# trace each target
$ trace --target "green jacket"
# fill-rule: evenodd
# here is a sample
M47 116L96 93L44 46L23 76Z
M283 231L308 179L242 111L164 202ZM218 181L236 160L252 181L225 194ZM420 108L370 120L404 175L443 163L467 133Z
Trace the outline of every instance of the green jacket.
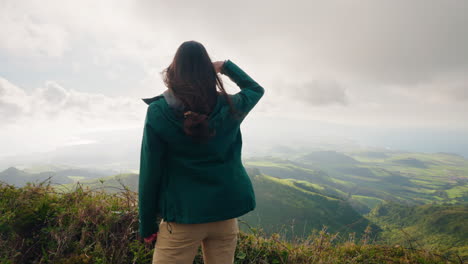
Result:
M139 183L139 232L143 238L159 231L158 215L165 220L180 223L201 223L218 221L241 216L255 209L256 203L252 184L241 161L242 138L240 128L240 124L264 94L264 89L240 68L230 60L226 60L220 72L227 76L242 89L238 93L229 95L236 109L244 113L237 119L231 117L228 104L224 97L219 94L215 108L209 116L209 125L216 129L216 135L206 143L196 143L188 136L183 133L183 118L176 114L180 109L168 103L167 91L163 94L147 99L143 99L148 105L141 147Z

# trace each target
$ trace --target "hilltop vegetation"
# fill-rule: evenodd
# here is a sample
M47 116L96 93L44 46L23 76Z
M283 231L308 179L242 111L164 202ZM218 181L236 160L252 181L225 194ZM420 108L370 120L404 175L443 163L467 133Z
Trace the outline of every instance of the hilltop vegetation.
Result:
M50 185L28 185L19 189L10 185L0 184L0 231L0 263L57 263L61 264L96 263L151 263L154 245L145 245L138 236L138 216L136 200L137 194L129 190L111 194L100 191L93 191L79 187L69 192L57 193ZM313 233L304 240L293 243L286 242L277 234L267 237L263 236L261 230L252 229L249 233L241 231L235 254L235 263L324 263L376 263L457 263L457 258L444 256L437 252L406 248L401 246L389 246L374 244L367 234L358 241L351 236L345 241L339 241L336 236L323 230L319 233ZM203 263L200 247L194 263Z

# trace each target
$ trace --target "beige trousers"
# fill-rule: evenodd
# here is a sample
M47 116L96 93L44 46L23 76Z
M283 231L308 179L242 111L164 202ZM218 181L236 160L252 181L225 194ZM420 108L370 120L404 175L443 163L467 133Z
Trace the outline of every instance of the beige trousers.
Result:
M184 224L171 222L167 222L163 219L160 224L153 257L152 264L192 264L201 243L204 262L206 264L232 264L234 261L234 257L239 231L237 218L233 218L226 220L206 223L192 224Z

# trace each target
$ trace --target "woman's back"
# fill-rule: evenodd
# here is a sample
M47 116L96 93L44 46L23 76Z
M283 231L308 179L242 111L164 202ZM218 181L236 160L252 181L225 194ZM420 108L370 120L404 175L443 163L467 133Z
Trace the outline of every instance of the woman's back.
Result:
M254 209L255 205L255 197L251 182L241 162L242 139L240 125L246 116L253 108L264 94L264 89L235 64L228 59L223 65L221 72L226 75L240 87L241 91L233 95L229 95L235 109L242 114L236 118L231 114L229 102L219 93L215 106L207 118L210 126L216 133L207 141L202 143L194 140L185 134L180 112L181 102L171 97L171 91L167 91L157 97L145 100L149 105L145 125L141 153L139 192L140 224L140 233L144 237L157 231L157 227L154 223L158 214L167 222L186 223L205 223L238 217Z

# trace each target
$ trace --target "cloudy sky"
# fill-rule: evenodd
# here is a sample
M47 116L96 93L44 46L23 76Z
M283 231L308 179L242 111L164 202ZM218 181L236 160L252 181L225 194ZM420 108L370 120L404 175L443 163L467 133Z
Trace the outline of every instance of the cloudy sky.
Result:
M362 0L246 1L225 2L219 1L90 0L72 1L0 0L0 156L50 150L63 146L97 143L93 134L132 130L132 137L139 137L146 108L139 98L160 94L165 88L159 74L170 62L178 46L185 40L195 40L204 44L213 61L230 59L266 88L265 96L246 121L244 135L257 138L268 128L282 127L284 122L292 122L291 135L312 136L320 134L333 134L358 140L376 138L372 143L384 147L400 141L395 147L403 148L418 138L420 146L434 144L430 151L449 151L457 145L456 136L467 145L468 76L468 1L453 0ZM227 77L223 77L229 93L237 92L237 88ZM399 137L377 136L392 133ZM451 138L445 146L443 138Z

